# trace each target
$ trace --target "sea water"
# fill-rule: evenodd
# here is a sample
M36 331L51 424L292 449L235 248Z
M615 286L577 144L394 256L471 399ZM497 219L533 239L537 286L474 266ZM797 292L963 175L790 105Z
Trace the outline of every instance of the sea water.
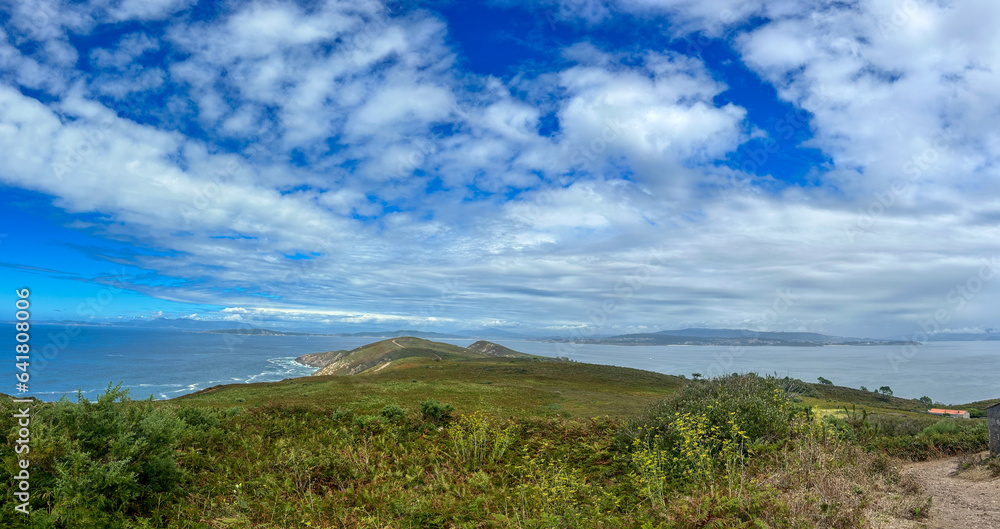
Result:
M93 326L36 324L32 326L31 340L33 351L30 367L30 394L44 400L57 400L66 395L73 401L78 390L91 400L107 389L109 383L119 383L130 392L132 398L168 399L220 384L264 382L307 376L317 369L296 363L293 359L305 353L354 348L375 340L368 338L305 336L261 336ZM10 388L0 387L0 393L15 393L12 383ZM15 369L12 360L7 369ZM8 379L14 381L13 373Z

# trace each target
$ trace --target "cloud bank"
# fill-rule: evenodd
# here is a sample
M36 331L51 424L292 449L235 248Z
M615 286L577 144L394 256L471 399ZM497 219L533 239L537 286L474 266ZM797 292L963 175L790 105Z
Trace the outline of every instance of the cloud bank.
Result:
M42 206L89 219L69 226L136 249L110 260L149 272L127 286L152 298L219 307L214 317L240 321L257 314L320 324L416 325L434 329L497 324L555 332L582 328L618 332L701 325L883 336L910 332L943 310L951 328L995 327L998 220L1000 77L999 6L989 2L736 2L566 0L525 6L511 1L499 9L533 12L545 27L568 33L557 50L529 57L516 70L485 74L469 69L468 49L452 35L455 22L445 12L374 2L257 2L211 5L189 2L18 2L10 5L0 42L0 183L50 196ZM819 150L830 162L809 168L806 180L789 178L783 160L796 158L801 149ZM709 57L719 49L772 92L751 92ZM625 25L638 23L649 37L637 42L613 35ZM794 301L779 319L762 316L782 294ZM760 112L758 100L794 113Z

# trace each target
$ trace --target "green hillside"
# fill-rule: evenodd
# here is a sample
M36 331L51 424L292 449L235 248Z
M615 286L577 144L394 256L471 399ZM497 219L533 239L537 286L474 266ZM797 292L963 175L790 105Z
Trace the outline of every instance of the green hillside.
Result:
M178 398L184 404L222 406L237 404L299 406L325 410L350 408L365 412L375 411L388 404L418 403L429 398L450 402L463 411L488 410L501 416L605 416L621 417L635 414L645 406L672 393L684 383L679 377L628 368L561 361L524 354L487 342L478 342L469 348L415 338L398 338L374 343L346 352L335 352L326 359L337 358L310 377L271 383L223 385Z
M497 357L527 357L534 356L519 352L501 345L484 340L480 340L468 346L468 349L482 353L488 356Z
M351 375L360 373L372 368L381 367L395 360L411 357L419 357L431 360L485 358L486 354L455 345L431 341L413 337L398 337L384 340L356 348L337 358L315 373L315 375Z

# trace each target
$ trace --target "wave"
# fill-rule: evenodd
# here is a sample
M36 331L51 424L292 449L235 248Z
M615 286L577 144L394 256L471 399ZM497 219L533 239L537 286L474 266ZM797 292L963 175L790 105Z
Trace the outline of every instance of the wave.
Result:
M273 367L260 373L251 376L244 380L243 383L264 382L270 382L279 381L288 378L296 378L311 375L315 369L301 364L295 361L295 357L283 357L271 358L266 361Z
M192 383L141 383L121 386L131 391L134 398L139 398L139 393L144 393L147 399L151 392L156 399L166 400L197 391L216 385L222 384L268 382L274 382L290 378L295 378L309 376L314 372L315 368L298 363L293 356L283 356L266 359L266 364L260 372L246 376L227 376L222 378L205 380ZM42 400L53 401L65 395L72 397L77 393L77 389L69 390L54 390L31 392L38 397L46 396ZM97 395L104 393L105 387L97 389L82 390L82 394L92 399Z

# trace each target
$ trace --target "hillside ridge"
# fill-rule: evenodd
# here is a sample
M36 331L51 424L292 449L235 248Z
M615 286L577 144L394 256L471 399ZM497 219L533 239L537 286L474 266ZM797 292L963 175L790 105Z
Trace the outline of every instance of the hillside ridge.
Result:
M299 357L296 361L310 365L307 361L326 362L317 372L313 373L314 376L336 375L355 375L402 358L417 357L425 357L431 361L439 361L446 358L453 359L486 358L490 356L486 353L455 345L432 341L415 337L399 337L384 340L359 347L342 354L329 354L325 356L321 353L308 358Z

